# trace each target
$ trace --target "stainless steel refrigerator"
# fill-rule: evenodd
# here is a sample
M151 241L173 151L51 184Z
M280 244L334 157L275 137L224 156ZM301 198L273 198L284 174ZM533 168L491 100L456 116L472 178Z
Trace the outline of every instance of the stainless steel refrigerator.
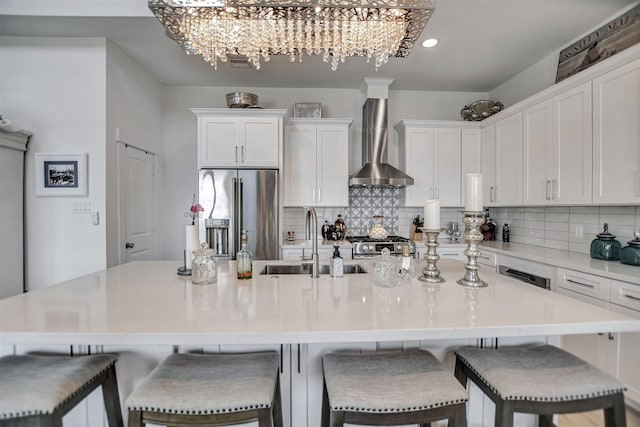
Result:
M235 259L239 249L242 230L247 230L249 248L255 260L279 259L278 230L278 170L201 169L199 173L199 202L204 209L199 225L200 240L208 242L210 248L214 249L217 257Z

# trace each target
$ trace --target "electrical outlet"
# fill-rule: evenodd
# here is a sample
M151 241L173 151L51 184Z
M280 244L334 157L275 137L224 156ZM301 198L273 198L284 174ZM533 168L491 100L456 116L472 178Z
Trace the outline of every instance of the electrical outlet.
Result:
M581 225L576 225L575 228L575 238L583 238L583 226Z

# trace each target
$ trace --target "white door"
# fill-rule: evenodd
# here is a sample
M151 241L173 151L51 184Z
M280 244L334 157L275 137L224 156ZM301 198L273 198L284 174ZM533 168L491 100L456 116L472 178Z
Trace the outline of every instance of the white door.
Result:
M121 237L120 242L120 262L124 263L136 260L145 260L154 259L155 251L155 241L154 237L155 227L154 214L155 210L154 183L154 168L155 158L154 154L133 147L125 144L119 144L119 172L120 230Z

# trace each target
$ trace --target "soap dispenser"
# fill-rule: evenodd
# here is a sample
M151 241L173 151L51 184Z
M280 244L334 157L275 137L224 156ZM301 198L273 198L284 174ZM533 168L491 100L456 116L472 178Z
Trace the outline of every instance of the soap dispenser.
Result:
M330 276L335 277L342 277L344 274L344 266L342 257L340 256L339 247L338 245L334 245L334 252L332 257L330 260Z

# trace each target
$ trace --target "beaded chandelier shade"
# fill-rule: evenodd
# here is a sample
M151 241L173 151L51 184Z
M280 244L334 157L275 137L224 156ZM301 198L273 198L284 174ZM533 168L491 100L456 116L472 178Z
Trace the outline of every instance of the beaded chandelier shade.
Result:
M324 61L330 63L333 71L350 56L361 56L374 61L376 69L388 61L388 57L406 57L423 30L435 8L435 0L297 0L292 3L280 0L148 0L148 6L164 26L168 34L190 54L199 54L217 70L218 61L226 62L229 56L242 55L258 70L262 61L268 62L271 55L288 55L290 61L301 60L304 55L321 55Z

